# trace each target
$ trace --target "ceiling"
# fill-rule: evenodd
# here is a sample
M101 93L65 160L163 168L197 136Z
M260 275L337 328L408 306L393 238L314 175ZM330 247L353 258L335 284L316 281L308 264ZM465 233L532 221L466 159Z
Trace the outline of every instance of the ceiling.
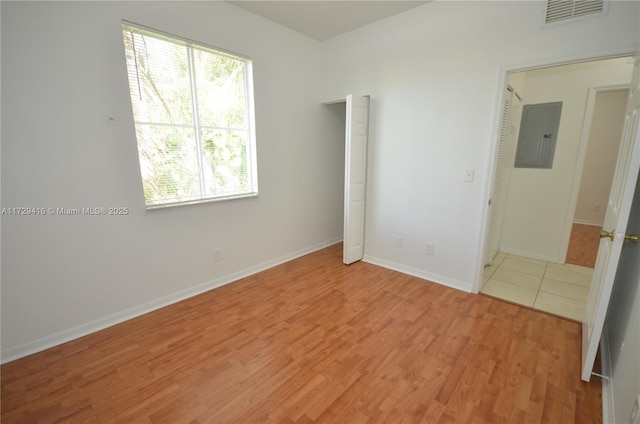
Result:
M264 1L229 1L237 6L261 16L319 41L323 41L328 39L374 22L422 5L428 1L406 1L402 0L386 1L379 0L369 1L360 0L356 1L308 1L304 0L292 1Z

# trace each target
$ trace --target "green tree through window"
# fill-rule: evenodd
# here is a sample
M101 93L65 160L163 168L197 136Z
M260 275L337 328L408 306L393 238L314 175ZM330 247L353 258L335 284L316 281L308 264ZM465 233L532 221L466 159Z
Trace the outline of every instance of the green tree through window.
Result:
M127 23L123 23L123 34L130 90L145 200L147 209L216 200L257 195L257 185L251 61L245 58Z

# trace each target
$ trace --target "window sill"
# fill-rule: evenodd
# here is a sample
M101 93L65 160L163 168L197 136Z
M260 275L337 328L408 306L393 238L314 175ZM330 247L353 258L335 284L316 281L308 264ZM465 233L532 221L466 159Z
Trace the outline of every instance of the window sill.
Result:
M226 196L207 199L202 199L190 201L172 203L153 205L146 205L146 211L154 211L172 208L194 205L227 201L239 199L259 197L258 192L249 193L236 195Z

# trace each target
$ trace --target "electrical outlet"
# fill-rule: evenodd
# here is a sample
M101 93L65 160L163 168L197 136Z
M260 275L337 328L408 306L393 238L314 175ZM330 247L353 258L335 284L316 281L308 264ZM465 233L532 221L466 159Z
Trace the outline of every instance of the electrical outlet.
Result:
M434 243L429 243L429 242L425 244L425 253L428 255L433 255L434 253Z
M464 177L464 181L467 182L473 182L475 170L472 168L468 169L465 169Z
M213 256L214 262L216 262L221 261L222 257L222 253L220 248L216 248L213 252Z
M637 395L637 396L630 415L630 421L629 419L630 424L640 424L640 394Z

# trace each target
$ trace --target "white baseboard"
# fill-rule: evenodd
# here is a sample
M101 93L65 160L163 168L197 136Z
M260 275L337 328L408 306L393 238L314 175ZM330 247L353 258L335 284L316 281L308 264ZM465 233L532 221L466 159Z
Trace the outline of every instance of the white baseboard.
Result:
M338 237L330 239L324 241L324 247L328 247L342 242L343 241L343 237Z
M363 261L369 263L399 272L410 275L430 281L438 284L470 293L472 292L472 284L470 283L464 282L433 273L426 272L423 270L418 269L394 262L368 255L364 255Z
M534 259L541 260L546 262L561 263L557 257L548 256L530 252L501 246L500 248L500 252L529 258Z
M586 220L582 220L574 219L573 223L576 224L587 225L591 226L602 227L604 222Z
M58 332L19 346L2 350L0 362L3 364L53 347L107 328L120 323L192 297L233 282L321 249L340 241L328 240L298 251L267 261L231 274L226 275L186 289L116 313L75 327Z

